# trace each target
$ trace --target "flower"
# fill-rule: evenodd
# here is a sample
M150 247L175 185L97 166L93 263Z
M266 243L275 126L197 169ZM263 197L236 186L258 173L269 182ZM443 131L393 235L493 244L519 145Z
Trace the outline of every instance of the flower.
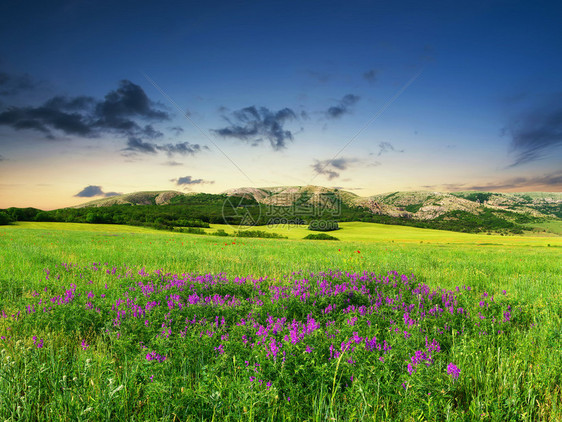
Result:
M457 380L459 376L461 371L460 370L454 363L449 363L447 367L447 372L453 379L453 381Z

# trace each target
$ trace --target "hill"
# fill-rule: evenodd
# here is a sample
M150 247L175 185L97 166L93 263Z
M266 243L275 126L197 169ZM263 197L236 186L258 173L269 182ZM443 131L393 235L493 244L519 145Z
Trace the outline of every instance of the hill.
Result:
M179 196L191 195L176 191L144 191L142 192L138 192L119 195L87 202L74 207L75 208L98 207L104 207L116 205L169 205L173 199Z
M476 214L480 213L487 209L497 211L505 211L541 218L562 218L562 193L531 192L527 193L497 193L472 191L449 193L421 191L399 192L385 193L367 197L361 197L348 191L318 186L291 186L287 187L255 188L239 188L226 191L227 195L241 196L245 195L253 197L259 203L270 205L293 207L299 204L320 205L326 205L332 197L338 197L341 203L349 207L360 207L368 209L374 214L402 218L424 220L433 220L452 211L461 211Z
M196 193L186 193L175 191L144 191L115 196L92 201L73 207L46 212L32 209L21 210L13 208L3 211L9 221L51 221L126 224L149 226L164 229L187 227L205 228L214 223L226 223L234 226L277 224L281 223L306 224L316 220L335 220L339 222L359 221L476 233L481 232L520 233L533 229L558 234L544 222L553 221L559 222L562 217L562 193L498 193L474 191L448 193L423 191L393 192L365 197L343 190L318 186L283 186L262 188L246 187L232 189L220 194Z

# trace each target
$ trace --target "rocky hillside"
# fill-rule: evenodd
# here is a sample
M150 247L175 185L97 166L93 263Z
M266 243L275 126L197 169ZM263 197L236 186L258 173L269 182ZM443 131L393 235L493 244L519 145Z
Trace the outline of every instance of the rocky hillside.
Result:
M74 208L97 207L106 207L114 205L166 205L170 204L172 199L178 197L192 195L192 193L187 194L176 191L144 191L142 192L138 192L114 196L92 201L75 206Z
M246 188L232 189L224 192L228 195L243 196L252 196L257 202L268 205L287 206L317 205L326 207L335 206L333 198L339 198L344 206L365 208L375 215L384 215L392 217L422 220L432 220L454 211L460 211L472 214L479 214L486 211L494 211L521 214L536 217L562 218L562 193L544 193L540 192L522 193L494 193L477 191L448 193L419 191L386 193L367 197L362 197L347 191L316 186L292 186L288 187Z

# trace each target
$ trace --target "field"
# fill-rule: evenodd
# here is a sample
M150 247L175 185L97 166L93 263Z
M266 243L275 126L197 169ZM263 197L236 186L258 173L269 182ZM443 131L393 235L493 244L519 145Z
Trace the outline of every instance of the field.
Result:
M341 223L342 230L331 233L342 241L305 241L306 229L280 227L271 229L289 240L220 237L161 232L136 227L54 223L22 223L0 228L0 416L5 420L426 420L562 420L562 237L476 235L361 223Z

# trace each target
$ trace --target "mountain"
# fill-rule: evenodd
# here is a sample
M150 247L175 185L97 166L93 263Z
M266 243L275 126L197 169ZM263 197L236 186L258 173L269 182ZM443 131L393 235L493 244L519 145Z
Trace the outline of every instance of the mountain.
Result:
M141 225L164 229L191 228L208 228L210 224L229 224L233 226L262 225L283 223L308 224L314 221L335 220L339 222L360 221L467 232L521 233L532 229L557 233L551 223L543 224L547 220L555 221L554 226L562 229L562 193L531 192L527 193L503 193L472 191L450 193L421 191L393 192L368 196L360 196L344 190L319 186L279 186L258 188L246 187L231 189L220 194L198 193L186 193L175 191L143 191L94 200L74 207L48 211L10 208L4 212L6 221L51 221Z
M531 192L527 193L496 193L476 191L457 192L451 193L419 191L385 193L366 197L362 197L350 192L333 188L327 188L319 186L289 186L287 187L252 188L243 188L231 189L225 192L228 196L250 196L262 204L289 207L293 207L299 204L324 205L329 198L338 197L343 205L350 207L359 207L367 209L373 214L399 218L422 220L433 220L453 211L459 211L474 214L480 214L485 211L514 213L539 218L562 218L562 193Z
M400 218L423 220L433 220L453 211L460 211L478 215L485 210L513 213L541 218L562 218L562 193L529 192L525 193L498 193L475 191L456 192L452 193L417 191L392 192L365 197L343 190L318 186L281 186L260 188L246 187L230 189L217 197L224 199L224 196L253 198L257 203L268 206L285 207L307 206L336 207L335 199L348 207L359 207L369 210L372 214ZM198 193L185 193L177 191L143 191L94 200L74 207L74 208L105 207L116 205L167 205L192 202L187 198L195 200Z
M113 196L106 198L91 201L78 205L72 208L100 207L104 207L116 205L166 205L172 203L173 198L180 196L193 195L193 193L189 194L176 191L141 191L143 192L138 192Z

